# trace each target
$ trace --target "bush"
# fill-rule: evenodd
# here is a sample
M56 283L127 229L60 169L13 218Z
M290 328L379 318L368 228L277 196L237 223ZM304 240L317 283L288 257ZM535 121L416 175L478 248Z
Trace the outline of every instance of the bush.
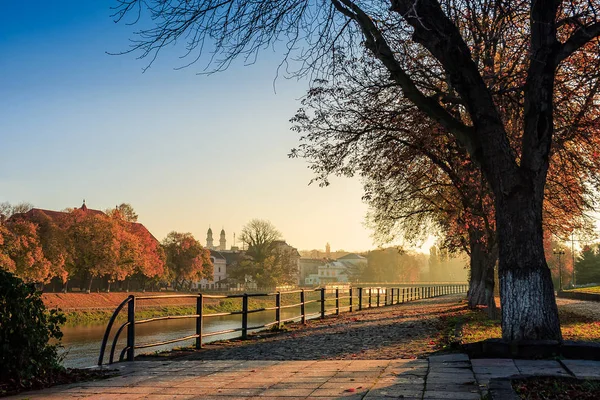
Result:
M48 344L51 339L61 340L60 324L64 323L65 317L54 310L48 312L42 302L40 292L36 291L33 284L27 284L7 271L0 269L0 384L27 388L48 379L55 373L63 369L60 363L61 359L57 352L59 344Z

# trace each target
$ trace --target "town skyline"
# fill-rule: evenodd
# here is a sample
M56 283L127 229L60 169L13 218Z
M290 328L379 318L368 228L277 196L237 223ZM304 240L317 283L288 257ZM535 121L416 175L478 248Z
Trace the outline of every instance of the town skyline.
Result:
M157 240L161 241L166 237L168 233L173 231L190 233L204 246L208 248L207 243L207 237L208 229L213 229L213 238L215 242L215 248L218 247L220 231L223 229L226 235L227 251L234 245L242 249L243 244L239 238L242 227L247 221L240 224L237 231L228 230L225 225L208 224L203 232L201 227L193 230L180 230L172 229L168 231L163 235L156 234L143 220L143 216L139 216L138 209L131 205L140 218L138 222L142 223ZM320 245L316 244L310 247L299 247L286 238L285 233L281 232L282 234L280 239L295 247L300 251L307 252L316 250L324 253L328 244L330 245L336 241L329 240ZM367 248L357 248L331 247L331 252L341 252L358 253L370 251L382 247L388 247L387 246L374 246ZM80 208L82 204L54 209L45 207L41 207L26 201L21 202L9 203L13 205L22 204L28 204L37 209L52 211L62 211L71 208ZM426 254L430 246L434 244L435 238L431 237L420 247L411 247L406 249L420 252ZM91 209L105 212L118 206L116 205L112 207L96 207L90 206ZM82 201L87 207L89 203L84 198ZM393 246L394 244L388 245Z

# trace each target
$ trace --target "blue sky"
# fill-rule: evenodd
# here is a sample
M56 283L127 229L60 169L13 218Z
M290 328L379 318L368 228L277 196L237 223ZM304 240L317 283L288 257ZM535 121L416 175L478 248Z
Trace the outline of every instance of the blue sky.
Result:
M301 249L323 248L330 241L332 249L363 250L373 247L370 233L363 225L366 207L361 201L362 190L358 180L335 179L330 187L307 186L311 175L304 160L289 160L287 155L298 139L288 123L308 85L307 81L277 79L273 85L281 55L265 52L254 66L246 66L240 61L224 72L208 76L198 75L203 63L178 71L180 49L166 51L146 73L141 72L148 62L133 55L112 56L105 53L125 50L134 28L113 22L110 17L112 1L37 1L5 2L0 18L0 134L0 202L29 201L39 208L58 209L80 205L84 197L91 208L106 209L122 202L132 203L144 224L161 240L171 230L191 232L204 243L208 226L225 229L231 245L233 232L239 232L244 223L253 218L268 219L281 231L288 242Z

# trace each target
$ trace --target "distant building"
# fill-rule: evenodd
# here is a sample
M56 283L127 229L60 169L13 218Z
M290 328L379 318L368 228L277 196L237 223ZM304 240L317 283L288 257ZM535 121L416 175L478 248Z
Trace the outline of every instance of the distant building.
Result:
M228 278L228 271L231 271L236 266L240 256L243 254L237 246L231 246L230 250L227 247L226 233L224 227L220 232L218 246L214 246L213 231L209 226L206 239L206 248L210 250L214 267L213 272L213 278L209 280L204 279L197 283L199 289L230 289L238 286ZM234 235L234 244L235 242L235 233Z
M214 242L212 228L211 230L210 226L207 232L206 245L205 247L211 250L217 250L222 252L224 251L236 251L240 250L237 247L233 246L228 250L226 244L226 234L224 229L221 230L219 240L219 246L214 246ZM235 240L235 233L234 235L234 242Z
M60 222L61 219L65 219L69 214L68 212L57 211L35 208L34 208L24 213L18 213L13 215L8 219L22 218L28 220L34 220L44 216L55 222ZM143 224L135 222L127 222L128 225L132 232L138 235L148 235L153 240L158 243L158 241L147 229ZM85 201L79 209L86 214L93 215L107 216L103 211L87 208Z
M203 279L201 281L193 283L193 288L198 289L223 289L227 288L227 284L225 280L227 275L227 261L224 255L220 252L216 250L210 250L210 259L213 265L213 276L211 280Z
M318 275L318 267L324 264L327 260L320 258L300 258L299 263L299 280L300 284L306 284L313 285L312 281L307 283L306 279L311 275Z
M313 269L316 267L316 271L305 275L304 280L304 284L309 285L318 285L336 282L349 282L350 276L359 268L367 265L367 259L359 254L351 253L334 260L321 260L320 264L316 265L318 260L310 259L305 259L301 260L301 264L308 265ZM312 260L308 262L303 260Z

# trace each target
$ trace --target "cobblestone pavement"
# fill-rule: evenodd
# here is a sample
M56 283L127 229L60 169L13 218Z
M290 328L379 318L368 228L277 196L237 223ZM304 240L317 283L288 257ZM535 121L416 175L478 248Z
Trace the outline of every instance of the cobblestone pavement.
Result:
M239 360L304 360L337 359L357 360L361 359L376 360L386 359L421 358L436 351L435 346L436 339L447 323L442 319L467 311L464 294L458 294L414 301L393 306L373 308L351 313L343 313L338 316L330 316L325 319L310 320L306 326L299 324L285 325L288 331L272 335L264 332L258 334L246 341L236 340L205 345L203 350L190 354L188 359L205 360Z

